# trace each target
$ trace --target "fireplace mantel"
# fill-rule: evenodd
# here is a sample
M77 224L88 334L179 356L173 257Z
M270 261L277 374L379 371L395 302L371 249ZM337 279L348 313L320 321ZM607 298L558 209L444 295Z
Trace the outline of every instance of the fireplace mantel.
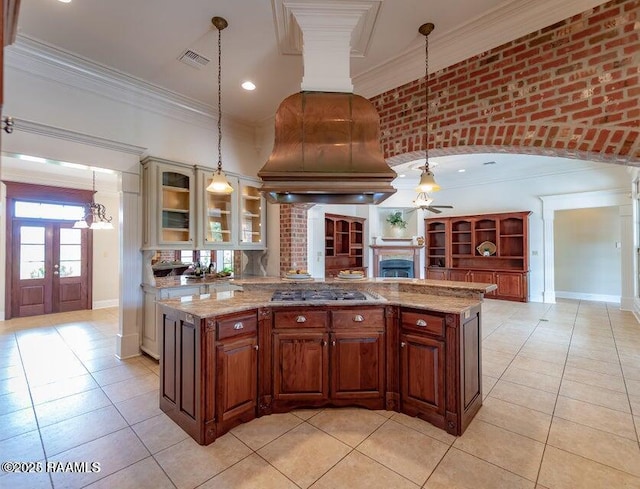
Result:
M386 256L403 256L413 260L413 269L416 277L420 277L419 268L419 261L420 249L424 248L424 245L371 245L370 247L373 251L373 276L378 278L380 272L379 268L380 261Z

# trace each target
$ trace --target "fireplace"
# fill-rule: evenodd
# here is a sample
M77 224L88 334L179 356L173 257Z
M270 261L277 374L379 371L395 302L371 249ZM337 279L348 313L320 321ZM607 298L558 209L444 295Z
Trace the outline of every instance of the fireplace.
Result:
M374 277L398 277L411 278L420 277L420 249L424 246L414 245L405 246L381 245L371 245L373 252L373 269Z
M379 277L395 277L414 278L414 264L413 260L403 259L388 259L379 261Z

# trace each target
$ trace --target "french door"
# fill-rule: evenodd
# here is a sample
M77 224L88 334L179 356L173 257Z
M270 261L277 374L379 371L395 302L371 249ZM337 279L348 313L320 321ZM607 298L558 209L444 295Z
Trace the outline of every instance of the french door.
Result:
M90 302L88 229L73 229L73 222L58 222L24 219L14 219L13 223L11 287L11 303L12 316L19 317L87 309Z

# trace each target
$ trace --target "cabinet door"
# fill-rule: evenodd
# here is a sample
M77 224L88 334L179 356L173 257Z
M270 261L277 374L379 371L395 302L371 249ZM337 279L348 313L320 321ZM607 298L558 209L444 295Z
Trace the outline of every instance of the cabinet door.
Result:
M258 354L257 337L253 336L242 340L220 342L217 346L217 388L216 413L218 422L223 422L250 411L255 411L257 403L257 358Z
M526 274L520 273L498 272L495 275L498 288L494 294L502 298L508 298L523 301L527 301L527 289Z
M328 400L328 335L324 332L309 332L283 333L277 332L273 333L273 374L274 384L273 393L275 399L286 400Z
M162 164L158 164L157 173L157 185L160 190L156 206L159 208L157 227L158 231L158 243L162 245L188 245L193 246L194 238L194 187L194 173L191 169Z
M469 281L478 283L495 284L496 282L496 277L494 272L490 271L479 271L476 270L469 272ZM497 292L493 291L484 295L487 297L495 297Z
M331 334L331 368L332 372L331 387L331 398L336 399L379 398L384 396L384 378L385 364L384 333L373 331L352 331L348 332L336 332Z
M206 249L214 248L218 249L231 247L238 242L235 236L236 227L234 220L237 213L237 192L238 184L237 179L227 175L227 179L235 191L230 194L216 194L206 190L213 177L213 170L198 169L197 174L198 203L202 203L197 237L198 245Z
M447 280L448 278L447 270L446 269L434 268L427 268L426 271L426 278L428 279L441 280Z
M448 274L449 278L449 280L454 281L459 281L463 282L467 281L468 271L469 270L464 270L450 269Z
M240 232L239 243L241 248L252 249L264 249L266 244L266 238L265 234L266 226L265 220L266 212L265 200L260 191L260 184L252 181L240 179L239 182L240 214Z
M401 399L404 404L409 404L423 412L444 415L445 411L445 347L443 342L424 336L401 334L400 352L401 360Z

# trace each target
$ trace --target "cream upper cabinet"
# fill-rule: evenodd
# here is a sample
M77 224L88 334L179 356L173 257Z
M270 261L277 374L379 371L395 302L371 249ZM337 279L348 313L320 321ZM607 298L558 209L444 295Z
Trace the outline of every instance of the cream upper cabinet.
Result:
M142 175L144 215L143 236L143 249L155 250L204 249L264 249L266 245L265 232L266 202L259 190L260 186L259 180L226 173L227 178L234 190L231 194L217 194L206 191L216 169L192 166L152 157L142 160Z
M263 249L266 245L265 230L266 202L263 196L260 192L260 182L256 180L241 178L239 180L239 216L240 220L239 233L239 247L249 249Z
M227 174L227 179L235 191L230 194L218 194L209 192L205 189L211 182L215 170L203 169L198 168L196 173L197 185L197 201L200 206L198 218L197 239L198 248L205 249L215 249L232 248L236 243L238 209L237 208L238 179Z
M182 165L162 160L148 158L142 161L144 209L143 249L170 249L193 248L195 241L195 172L192 166Z

